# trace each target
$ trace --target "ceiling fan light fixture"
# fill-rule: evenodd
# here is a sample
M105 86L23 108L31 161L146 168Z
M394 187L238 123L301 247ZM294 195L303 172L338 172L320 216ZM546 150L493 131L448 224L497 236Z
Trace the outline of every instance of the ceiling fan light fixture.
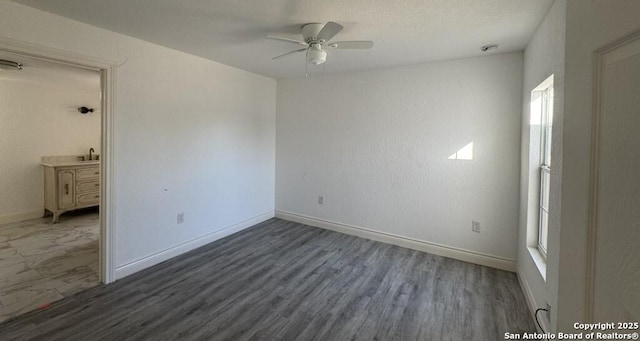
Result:
M319 65L322 64L326 62L327 55L326 51L322 49L320 45L315 45L310 48L307 55L307 62L315 65Z

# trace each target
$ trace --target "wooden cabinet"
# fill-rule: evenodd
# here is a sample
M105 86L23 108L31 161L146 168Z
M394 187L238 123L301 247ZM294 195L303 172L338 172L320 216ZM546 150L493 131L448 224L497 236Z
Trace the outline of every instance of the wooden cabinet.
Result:
M95 162L81 163L43 164L44 168L45 198L45 214L50 211L53 215L53 223L57 223L61 214L76 209L90 207L99 205L100 199L100 167L99 162Z

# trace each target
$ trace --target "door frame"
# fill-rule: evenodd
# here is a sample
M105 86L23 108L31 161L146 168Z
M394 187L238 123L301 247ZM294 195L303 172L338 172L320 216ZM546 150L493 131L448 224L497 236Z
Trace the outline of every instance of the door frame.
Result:
M72 66L99 71L101 79L101 148L100 203L99 274L99 281L106 284L115 281L115 230L114 226L115 218L115 191L114 180L115 176L114 155L114 123L115 83L117 63L112 61L16 40L0 37L0 51L7 53L56 62Z
M590 150L589 185L589 199L586 252L587 250L586 271L585 312L585 322L594 322L595 308L596 262L599 229L598 222L599 177L600 159L600 151L602 108L602 85L603 69L607 64L607 58L616 58L615 53L629 44L634 43L640 39L640 31L636 31L612 42L594 51L592 60L593 60L592 72L593 76L592 89L591 143Z

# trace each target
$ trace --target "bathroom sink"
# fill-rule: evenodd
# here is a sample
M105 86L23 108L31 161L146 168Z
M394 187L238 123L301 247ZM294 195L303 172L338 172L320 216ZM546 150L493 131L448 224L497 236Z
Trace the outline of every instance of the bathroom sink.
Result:
M92 155L92 159L90 161L88 155L84 155L80 161L81 162L92 162L99 161L100 159L100 155Z

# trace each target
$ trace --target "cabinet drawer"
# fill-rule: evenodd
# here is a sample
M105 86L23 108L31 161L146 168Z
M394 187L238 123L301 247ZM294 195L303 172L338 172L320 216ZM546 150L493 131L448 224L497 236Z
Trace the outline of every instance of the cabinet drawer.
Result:
M80 194L80 193L84 193L91 192L99 191L99 181L87 181L83 182L77 182L76 185L76 192Z
M98 167L94 167L92 168L80 168L76 169L76 180L78 181L82 180L95 179L99 177L100 173L100 171Z
M77 194L76 201L77 206L82 206L95 204L96 205L100 204L99 203L99 199L100 197L99 192L93 192L89 193Z

